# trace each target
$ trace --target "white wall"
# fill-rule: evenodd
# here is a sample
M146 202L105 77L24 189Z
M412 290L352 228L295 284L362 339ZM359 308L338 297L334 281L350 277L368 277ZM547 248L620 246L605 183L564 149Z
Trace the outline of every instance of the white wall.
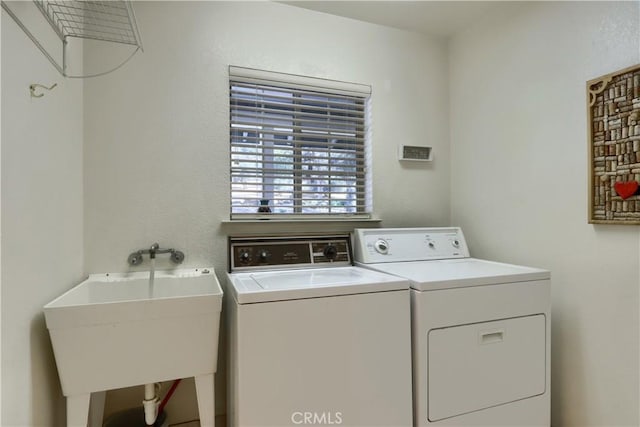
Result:
M2 96L1 194L2 214L1 220L2 344L2 426L60 426L65 424L65 408L42 310L42 306L82 279L83 267L82 133L82 81L64 80L3 10L1 26ZM58 88L39 99L30 98L29 85L35 83L49 85L58 82Z
M114 74L85 82L85 268L87 272L127 271L126 257L131 252L155 242L185 250L187 266L215 266L220 274L226 267L226 235L232 233L287 231L293 229L348 229L355 224L272 225L221 225L221 221L229 218L228 64L369 84L373 86L373 170L375 212L387 226L447 225L449 218L448 92L446 45L442 42L415 34L327 15L272 2L137 2L135 8L146 51ZM396 152L398 143L433 145L436 160L430 165L400 165ZM220 362L218 377L219 411L223 410L224 365ZM88 71L105 52L85 52L85 66ZM126 403L112 393L108 398L108 411ZM177 390L192 390L192 383L186 383ZM128 404L138 404L138 393Z
M554 426L637 426L639 394L639 231L637 226L595 226L587 224L587 150L585 81L640 62L640 11L638 2L536 2L505 5L501 10L450 41L452 222L463 227L474 255L545 267L552 271L552 421Z

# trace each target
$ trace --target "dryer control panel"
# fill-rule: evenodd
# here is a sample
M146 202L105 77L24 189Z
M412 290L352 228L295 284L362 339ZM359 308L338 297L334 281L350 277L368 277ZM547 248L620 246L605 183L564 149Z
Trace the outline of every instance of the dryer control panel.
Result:
M456 227L439 227L435 228L397 228L375 229L354 229L355 261L366 264L372 263L418 261L444 259L466 258L470 256L462 230Z
M339 266L352 265L350 235L315 235L313 236L297 236L229 237L229 271L258 270L285 268L301 268Z

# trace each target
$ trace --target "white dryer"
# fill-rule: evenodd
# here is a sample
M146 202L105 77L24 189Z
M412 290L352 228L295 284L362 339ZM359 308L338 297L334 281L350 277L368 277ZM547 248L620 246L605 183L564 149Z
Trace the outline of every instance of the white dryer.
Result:
M544 270L471 258L461 228L392 228L388 229L356 229L354 233L356 265L406 278L410 281L411 291L414 426L550 426L550 273Z
M357 426L412 426L410 306L409 285L407 279L352 266L350 235L229 238L230 264L226 279L225 309L228 331L228 425L242 427L265 426L330 425Z

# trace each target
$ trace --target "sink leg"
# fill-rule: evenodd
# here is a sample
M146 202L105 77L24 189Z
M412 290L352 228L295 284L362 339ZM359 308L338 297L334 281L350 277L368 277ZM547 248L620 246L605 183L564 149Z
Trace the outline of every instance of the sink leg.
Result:
M89 413L89 420L88 427L102 427L103 423L104 410L106 395L106 391L102 391L100 392L95 392L91 394L90 408Z
M215 405L214 382L214 374L206 374L208 375L195 376L195 382L201 427L214 427L215 419Z
M90 403L90 393L89 393L79 395L69 396L66 397L67 414L67 427L85 427L87 426Z

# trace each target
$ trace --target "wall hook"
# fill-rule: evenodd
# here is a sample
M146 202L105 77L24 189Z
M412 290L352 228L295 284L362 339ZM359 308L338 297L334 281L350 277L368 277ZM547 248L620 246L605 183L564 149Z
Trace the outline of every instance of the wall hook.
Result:
M31 97L40 98L44 96L44 93L38 93L40 94L35 93L36 89L39 88L46 89L44 90L50 91L56 87L58 83L54 83L52 86L48 87L45 86L40 84L32 84L29 86Z

